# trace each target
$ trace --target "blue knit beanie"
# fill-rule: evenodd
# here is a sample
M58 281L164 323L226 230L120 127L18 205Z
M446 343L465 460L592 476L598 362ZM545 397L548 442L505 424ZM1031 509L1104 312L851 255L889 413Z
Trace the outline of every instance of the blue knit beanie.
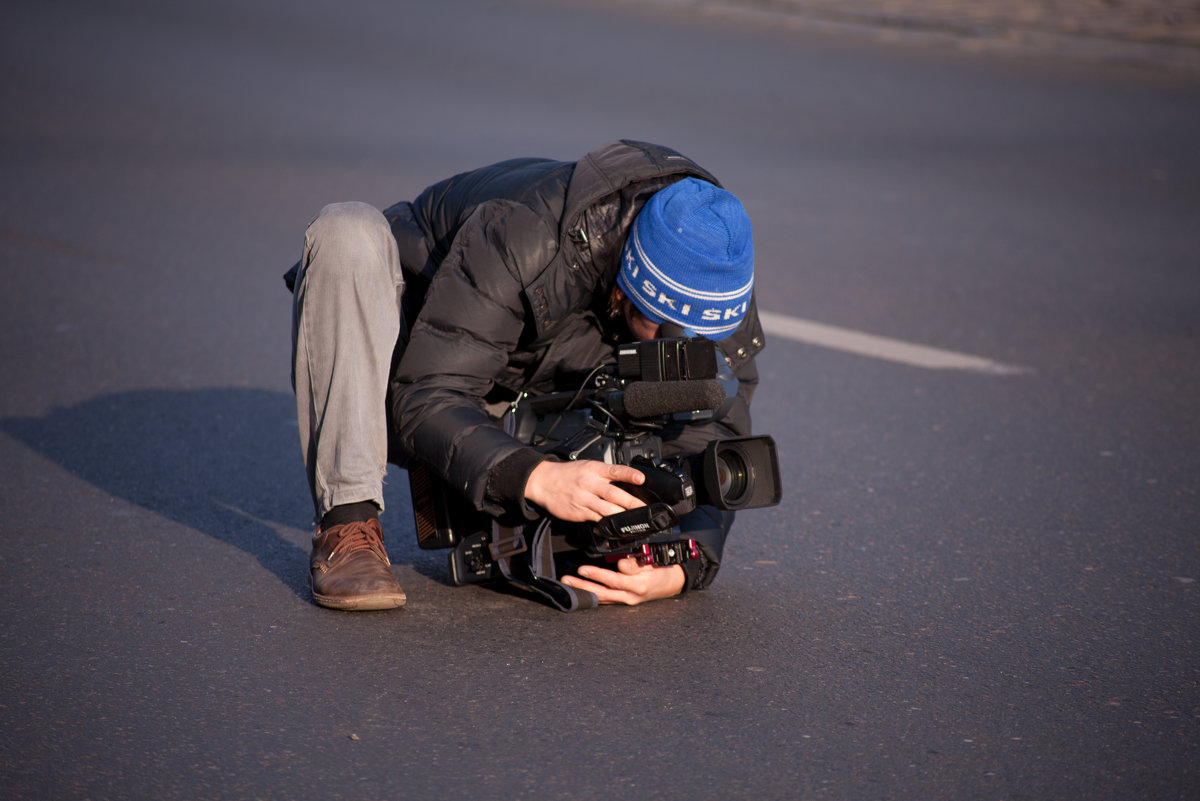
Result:
M692 334L719 340L736 329L747 312L753 285L753 249L751 223L741 203L734 195L710 183L688 177L653 194L638 214L629 234L617 283L642 314L657 322L672 321Z

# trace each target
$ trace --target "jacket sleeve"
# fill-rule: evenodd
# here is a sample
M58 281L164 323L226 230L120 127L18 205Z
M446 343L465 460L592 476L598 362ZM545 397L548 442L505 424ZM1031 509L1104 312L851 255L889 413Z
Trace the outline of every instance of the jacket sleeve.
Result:
M479 206L460 229L431 284L404 353L393 371L391 421L403 449L430 467L477 508L496 516L510 510L487 495L489 471L522 449L531 452L521 462L533 460L536 453L503 432L484 410L483 400L522 338L528 310L521 274L537 274L557 250L556 234L533 209L508 201L495 201Z

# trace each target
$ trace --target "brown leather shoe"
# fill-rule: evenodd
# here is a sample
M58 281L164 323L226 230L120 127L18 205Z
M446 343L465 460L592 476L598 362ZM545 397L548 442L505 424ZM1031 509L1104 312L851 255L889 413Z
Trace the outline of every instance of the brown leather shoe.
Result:
M310 581L314 603L337 610L375 610L399 607L405 603L406 596L393 572L383 544L383 532L378 519L367 522L352 522L333 526L314 537L310 565Z

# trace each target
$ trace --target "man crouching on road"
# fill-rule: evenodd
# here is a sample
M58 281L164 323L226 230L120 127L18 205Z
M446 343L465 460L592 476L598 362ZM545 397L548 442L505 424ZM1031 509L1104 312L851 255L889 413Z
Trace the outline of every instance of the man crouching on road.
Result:
M326 206L307 228L302 260L287 277L294 293L293 368L301 443L318 523L311 554L311 588L316 604L345 611L400 607L406 600L386 555L379 518L386 463L418 459L485 514L591 522L642 504L613 482L641 484L643 475L631 467L592 461L556 461L503 433L486 411L490 404L575 386L566 384L612 356L615 343L656 338L664 322L715 341L737 380L737 393L718 420L695 424L691 440L750 434L749 404L758 378L753 359L764 343L752 296L753 254L750 222L741 203L697 164L667 147L624 140L592 151L575 163L533 158L510 160L454 176L382 211L361 202ZM588 565L562 581L607 603L637 604L705 587L715 578L725 534L684 565L653 566L622 558L613 569ZM727 512L719 529L726 533L733 514Z

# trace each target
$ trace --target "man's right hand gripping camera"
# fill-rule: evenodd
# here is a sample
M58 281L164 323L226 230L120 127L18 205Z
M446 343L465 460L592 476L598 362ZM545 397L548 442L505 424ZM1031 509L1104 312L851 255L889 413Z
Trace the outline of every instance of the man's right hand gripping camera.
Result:
M704 338L670 338L638 342L617 347L616 362L596 368L576 391L518 397L506 411L505 428L518 440L563 460L589 459L633 466L647 478L641 486L620 485L646 504L590 524L554 522L563 547L611 560L632 554L645 564L678 564L696 556L696 544L681 535L676 524L701 504L732 511L775 505L782 498L775 442L768 436L709 439L698 452L664 458L662 434L669 429L717 418L737 387L732 375L719 376L715 344ZM493 519L477 511L419 463L408 469L419 546L427 549L450 548L451 581L456 584L478 583L495 579L493 564L505 546L493 536Z

